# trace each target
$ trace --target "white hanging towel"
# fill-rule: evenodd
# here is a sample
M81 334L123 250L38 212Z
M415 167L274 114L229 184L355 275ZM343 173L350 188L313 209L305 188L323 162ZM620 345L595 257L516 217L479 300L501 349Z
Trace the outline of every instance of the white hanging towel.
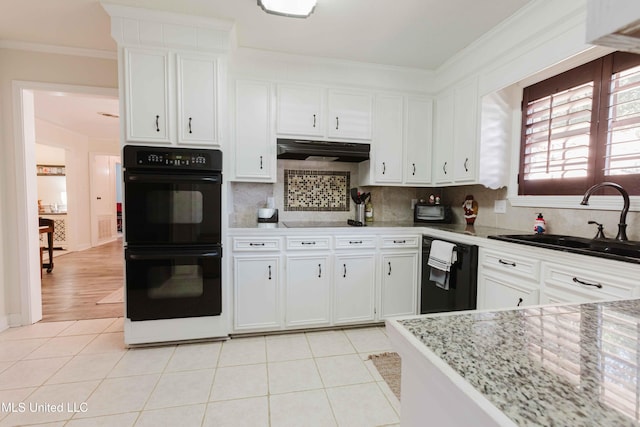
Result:
M428 262L427 264L431 267L430 272L430 280L435 282L441 289L449 290L449 279L451 266L457 261L456 245L455 244L438 240L433 240L431 246Z

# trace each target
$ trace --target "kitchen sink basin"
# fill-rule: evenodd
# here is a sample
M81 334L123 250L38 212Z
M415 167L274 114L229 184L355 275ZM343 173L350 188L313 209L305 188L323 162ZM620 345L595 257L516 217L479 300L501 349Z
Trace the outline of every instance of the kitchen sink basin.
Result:
M558 250L632 262L640 263L640 242L626 241L621 241L610 239L591 239L573 236L548 234L523 234L519 235L500 235L488 236L493 239Z

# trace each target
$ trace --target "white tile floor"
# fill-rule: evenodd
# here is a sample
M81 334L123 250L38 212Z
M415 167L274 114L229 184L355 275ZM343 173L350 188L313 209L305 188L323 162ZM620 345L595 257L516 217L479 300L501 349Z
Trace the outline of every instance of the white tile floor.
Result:
M301 333L233 339L225 342L212 342L126 350L123 343L122 318L43 323L3 331L0 336L0 426L44 425L49 426L213 426L306 426L377 426L398 425L400 405L367 356L391 350L384 328L378 327Z

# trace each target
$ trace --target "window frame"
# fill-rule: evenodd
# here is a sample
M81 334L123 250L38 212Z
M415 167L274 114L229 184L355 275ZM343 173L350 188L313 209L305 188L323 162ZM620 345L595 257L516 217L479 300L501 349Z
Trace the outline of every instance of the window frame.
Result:
M562 196L573 196L582 195L591 186L604 181L611 181L621 184L632 195L640 195L640 174L608 176L604 175L605 155L607 149L608 117L611 77L616 72L640 65L640 55L621 52L615 52L523 88L522 94L519 149L520 150L517 174L517 197ZM527 122L526 107L528 103L579 85L591 80L594 82L592 112L589 141L589 153L587 161L587 177L537 180L524 180L526 145L526 126ZM618 194L610 189L603 194Z

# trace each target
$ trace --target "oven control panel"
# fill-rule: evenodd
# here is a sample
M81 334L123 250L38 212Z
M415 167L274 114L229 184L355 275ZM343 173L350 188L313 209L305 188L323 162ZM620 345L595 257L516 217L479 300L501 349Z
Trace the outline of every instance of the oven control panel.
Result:
M163 148L135 146L128 145L124 147L124 168L163 169L200 170L222 170L222 152L218 150L195 149L181 148Z

